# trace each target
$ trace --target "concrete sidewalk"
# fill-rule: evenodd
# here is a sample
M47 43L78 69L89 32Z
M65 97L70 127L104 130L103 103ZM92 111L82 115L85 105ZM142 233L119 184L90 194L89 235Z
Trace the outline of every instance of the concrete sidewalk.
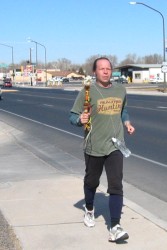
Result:
M128 232L130 236L129 240L123 244L108 243L109 216L108 209L108 195L104 192L104 188L100 186L96 195L95 208L96 226L93 228L88 228L83 225L84 203L82 186L84 181L76 174L69 174L61 169L57 160L57 168L49 165L26 149L20 146L11 134L6 131L4 124L0 121L0 157L1 161L0 168L1 175L0 192L0 209L10 225L11 225L23 249L28 250L70 250L75 249L86 250L118 249L131 250L167 250L167 232L126 205L123 207L123 211L121 223L123 228ZM56 155L57 159L64 156L64 152L59 151ZM68 161L64 159L64 166Z

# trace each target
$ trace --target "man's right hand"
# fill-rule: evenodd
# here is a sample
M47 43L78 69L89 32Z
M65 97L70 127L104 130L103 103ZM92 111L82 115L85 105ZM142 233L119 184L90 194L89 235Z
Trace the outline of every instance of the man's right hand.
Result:
M89 120L90 114L91 113L87 113L83 112L80 116L80 122L83 124L87 124Z

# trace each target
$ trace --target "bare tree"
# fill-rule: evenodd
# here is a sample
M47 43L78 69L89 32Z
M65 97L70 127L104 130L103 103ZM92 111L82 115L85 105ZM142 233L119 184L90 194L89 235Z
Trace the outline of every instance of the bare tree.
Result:
M88 58L83 66L84 71L86 75L92 75L92 65L95 59L101 56L99 55L95 55L91 56Z
M71 65L72 65L71 61L65 58L61 58L63 59L58 59L57 64L57 68L61 70L71 70Z
M82 66L83 65L77 64L72 64L71 67L71 71L76 72L80 71L79 70Z
M132 64L136 63L137 59L137 58L136 54L128 54L124 60L120 62L121 63L118 65L122 66L120 65Z
M47 69L52 68L52 69L56 69L68 71L72 71L79 72L81 68L82 68L85 75L92 75L92 67L93 63L96 58L104 56L109 58L113 66L113 68L117 66L118 65L118 61L116 56L114 55L105 55L95 54L97 55L93 55L86 59L85 63L81 65L79 64L73 64L69 59L63 58L59 59L56 61L48 62L47 65ZM132 64L161 64L163 61L163 59L161 55L155 54L151 55L147 55L143 57L137 57L137 55L135 54L128 54L125 58L125 59L120 62L119 65L119 66L123 65ZM23 60L19 63L14 65L14 68L20 68L21 66L25 66L27 65L27 61L25 60ZM45 68L45 67L44 63L40 62L38 62L38 64L37 68Z
M65 58L60 58L62 59L59 59L56 61L49 62L47 65L47 68L50 68L57 69L62 71L66 71L71 70L72 66L72 65L71 61Z
M151 55L147 55L143 57L137 57L136 54L128 54L124 60L120 62L119 66L129 64L140 64L138 63L147 64L161 64L163 60L161 55L155 54Z
M105 57L109 58L109 59L111 62L114 68L117 64L117 58L116 56L108 55L104 55L96 54L98 55L93 55L88 58L83 66L84 71L86 75L92 75L92 67L93 63L95 60L96 59L100 57Z
M160 64L164 61L163 60L162 56L157 54L152 54L154 55L150 55L143 57L143 59L144 63L149 64Z

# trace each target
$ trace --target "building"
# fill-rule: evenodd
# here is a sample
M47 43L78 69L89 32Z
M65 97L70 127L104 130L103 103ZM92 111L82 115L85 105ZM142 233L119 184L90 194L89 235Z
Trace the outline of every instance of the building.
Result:
M84 79L85 75L81 75L71 71L63 71L52 69L47 69L47 71L44 69L37 69L36 71L32 65L28 65L24 67L23 66L19 69L15 69L14 72L14 82L32 83L39 82L37 83L44 82L49 82L53 79L55 80L56 78L59 79L64 77L76 79L80 79L80 80ZM9 75L12 76L13 71L11 70L10 69Z
M162 65L160 64L126 64L128 65L121 66L114 68L115 73L116 72L120 72L121 77L122 76L129 77L133 83L142 83L149 82L151 78L152 79L158 77L160 77L163 81L164 79L164 73L162 73L161 69Z
M52 69L48 69L47 71L51 76L52 74L52 78L56 78L55 77L59 78L63 78L63 77L76 79L80 80L84 79L85 76L83 75L75 73L77 72L71 71L62 71L53 69L52 71Z

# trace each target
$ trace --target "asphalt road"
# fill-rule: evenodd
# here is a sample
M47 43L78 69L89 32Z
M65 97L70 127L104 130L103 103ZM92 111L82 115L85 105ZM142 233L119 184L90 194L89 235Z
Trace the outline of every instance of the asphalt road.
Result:
M167 97L150 96L132 95L128 95L128 107L132 122L136 128L136 132L134 136L126 136L127 145L132 150L132 157L125 159L124 176L125 182L129 185L126 192L126 196L146 209L154 213L158 212L158 208L161 202L167 202L167 193L163 190L167 190L167 156L166 152L167 144L166 138L167 130ZM52 148L56 143L62 149L78 158L83 160L82 144L83 138L83 132L82 128L78 128L70 125L68 118L70 110L78 92L58 90L42 89L27 89L19 88L17 92L7 92L3 94L3 100L0 104L0 114L1 120L21 131L26 134L26 141L21 143L32 145L32 151L37 154L44 160L54 165L49 154L49 148ZM148 199L151 198L156 198L157 203L153 208L151 203ZM101 181L103 185L106 185L106 179L104 174ZM150 196L146 199L143 193L138 194L139 190ZM166 212L162 218L167 220ZM80 169L82 175L84 170ZM129 187L133 187L133 193L131 188ZM135 193L134 188L137 188Z

